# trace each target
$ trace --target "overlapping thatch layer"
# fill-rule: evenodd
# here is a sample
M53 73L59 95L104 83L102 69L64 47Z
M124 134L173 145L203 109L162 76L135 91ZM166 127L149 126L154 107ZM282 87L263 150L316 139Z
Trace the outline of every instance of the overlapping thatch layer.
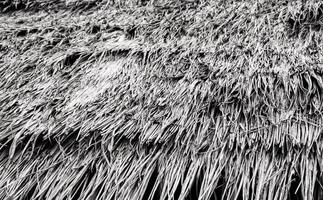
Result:
M323 118L323 3L319 1L210 1L85 1L24 0L18 1L7 1L1 4L0 31L0 199L177 199L241 199L245 200L316 199L323 198L322 180L323 156L322 126Z

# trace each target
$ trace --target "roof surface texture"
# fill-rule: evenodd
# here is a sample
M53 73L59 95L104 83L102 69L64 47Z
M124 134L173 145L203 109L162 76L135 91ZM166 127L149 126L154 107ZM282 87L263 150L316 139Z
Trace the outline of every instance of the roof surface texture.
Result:
M302 199L307 200L323 198L323 143L322 139L323 107L323 1L219 0L154 0L148 1L100 0L4 0L0 5L0 199L39 199L158 200L232 200L273 200Z

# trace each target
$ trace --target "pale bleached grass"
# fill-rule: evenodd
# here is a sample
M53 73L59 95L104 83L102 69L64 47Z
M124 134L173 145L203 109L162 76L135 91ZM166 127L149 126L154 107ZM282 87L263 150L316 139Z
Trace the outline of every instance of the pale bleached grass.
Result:
M322 1L175 1L75 1L71 2L46 0L27 1L19 1L20 6L14 6L14 1L8 1L0 6L3 11L0 20L7 23L0 23L0 139L0 199L201 199L237 199L252 200L322 199L322 187L322 93L323 85L322 70L323 58Z

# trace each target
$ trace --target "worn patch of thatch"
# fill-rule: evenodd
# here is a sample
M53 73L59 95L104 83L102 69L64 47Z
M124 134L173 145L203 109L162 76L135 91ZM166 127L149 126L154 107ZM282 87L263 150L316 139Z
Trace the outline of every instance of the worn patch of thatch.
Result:
M170 1L76 1L33 0L29 1L5 1L1 5L0 32L0 199L222 199L322 199L322 153L323 43L322 15L323 5L322 1Z

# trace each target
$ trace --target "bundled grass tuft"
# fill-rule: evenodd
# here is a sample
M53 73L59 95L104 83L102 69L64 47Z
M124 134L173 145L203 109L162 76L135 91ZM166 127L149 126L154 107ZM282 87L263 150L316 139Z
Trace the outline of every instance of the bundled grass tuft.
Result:
M289 18L287 22L292 35L295 36L307 34L312 31L322 31L323 29L323 4L320 3L319 5L316 5L312 7L307 7L303 6L298 12Z
M207 0L99 0L32 0L6 1L0 3L0 35L0 199L75 199L202 200L257 200L322 199L323 143L322 132L323 114L323 39L322 22L323 5L321 1L233 0L227 1Z

